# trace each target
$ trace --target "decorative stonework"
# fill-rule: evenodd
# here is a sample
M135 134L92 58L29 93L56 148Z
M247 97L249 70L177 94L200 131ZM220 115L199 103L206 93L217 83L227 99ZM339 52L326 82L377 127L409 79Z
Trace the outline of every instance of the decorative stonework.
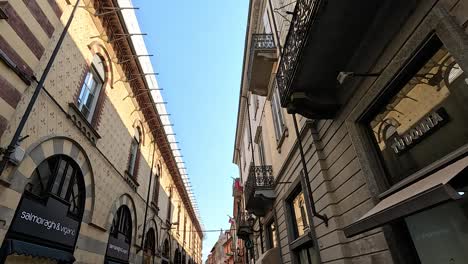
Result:
M84 117L78 109L75 104L71 103L69 103L68 117L75 125L88 139L93 145L96 145L97 141L97 140L101 138L99 134L97 132L92 126Z

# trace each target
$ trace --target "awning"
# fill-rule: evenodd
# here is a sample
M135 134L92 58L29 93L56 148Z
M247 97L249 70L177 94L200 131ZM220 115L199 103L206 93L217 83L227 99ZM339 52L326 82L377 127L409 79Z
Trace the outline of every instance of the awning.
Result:
M15 254L20 255L35 257L39 257L51 259L59 262L70 263L74 263L75 259L72 253L48 247L42 246L35 244L13 239L7 239L4 243L2 249L4 254L7 255Z
M385 198L358 220L344 229L345 237L351 237L364 232L383 225L395 220L415 213L431 206L450 200L460 199L461 197L455 189L451 187L448 183L464 170L468 165L468 156L443 168L421 180Z

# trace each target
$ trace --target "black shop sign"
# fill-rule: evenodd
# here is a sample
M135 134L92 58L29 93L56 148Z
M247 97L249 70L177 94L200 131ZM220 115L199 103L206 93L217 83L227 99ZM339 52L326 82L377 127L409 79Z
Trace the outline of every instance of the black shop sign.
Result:
M65 247L73 250L79 231L80 222L72 217L68 214L69 204L61 199L54 196L49 196L45 202L39 200L32 195L24 194L18 207L9 231L11 236L18 237L29 240L42 241L53 246Z

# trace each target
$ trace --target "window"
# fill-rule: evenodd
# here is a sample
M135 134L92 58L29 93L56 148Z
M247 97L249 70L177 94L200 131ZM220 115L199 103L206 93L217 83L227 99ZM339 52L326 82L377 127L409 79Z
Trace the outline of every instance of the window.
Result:
M388 181L392 185L458 149L466 146L468 141L468 127L465 122L468 118L468 109L466 105L468 98L468 81L467 76L459 65L436 36L433 36L402 71L393 82L389 93L384 94L380 107L373 112L366 124L370 132L388 176Z
M177 234L179 237L180 233L180 225L181 227L180 220L181 210L181 206L179 203L178 207L177 218Z
M312 247L308 247L298 250L297 255L298 260L299 264L319 264L320 262L320 258L317 251Z
M294 238L297 238L305 234L309 227L308 220L307 211L305 207L305 205L304 196L302 191L299 191L291 200L290 204L291 208L292 224L293 224Z
M169 241L166 238L163 245L162 253L162 257L166 259L169 259L170 251Z
M267 233L268 247L268 249L274 248L278 246L277 236L276 231L276 225L274 221L273 221L268 224L266 229Z
M272 33L270 23L268 10L266 7L263 15L263 23L264 29L263 27L264 33L269 34L271 34Z
M259 150L260 161L262 166L266 165L265 152L263 141L263 138L261 134L260 133L258 144L258 152Z
M251 124L247 123L246 126L244 136L247 141L247 149L250 150L251 144L252 143L251 138L250 131L249 127L250 125ZM248 123L249 122L248 120L247 120ZM250 118L249 116L248 118Z
M256 120L256 118L259 106L259 101L258 96L254 95L253 93L250 98L251 98L252 102L253 110L253 120Z
M285 128L284 118L282 110L280 103L280 99L279 92L277 85L275 85L271 102L271 106L273 118L273 123L276 137L276 141L279 143L281 141Z
M131 143L129 161L127 173L135 179L136 179L138 170L138 166L140 154L140 144L142 136L140 127L137 127L136 131Z
M171 222L172 210L172 201L171 203L173 193L172 190L172 186L169 187L169 192L168 203L167 208L168 208L166 221L169 223Z
M160 164L158 164L157 167L157 173L155 179L154 189L153 194L153 203L154 203L156 207L158 207L159 193L160 186L161 168Z
M31 177L30 192L40 197L45 197L48 195L53 195L60 198L69 203L69 212L76 217L83 215L84 205L84 183L81 171L76 163L69 157L62 155L56 155L45 160L36 168Z
M91 123L95 110L98 99L105 80L105 75L104 64L100 56L96 54L93 58L92 64L89 71L86 76L77 101L78 108L85 117L87 121Z
M132 232L132 222L129 208L126 206L121 206L117 211L116 215L114 217L112 225L110 232L112 237L118 238L119 234L123 235L127 244L130 244L131 240Z
M184 216L184 220L183 235L183 242L185 246L186 240L186 232L187 218L188 217Z

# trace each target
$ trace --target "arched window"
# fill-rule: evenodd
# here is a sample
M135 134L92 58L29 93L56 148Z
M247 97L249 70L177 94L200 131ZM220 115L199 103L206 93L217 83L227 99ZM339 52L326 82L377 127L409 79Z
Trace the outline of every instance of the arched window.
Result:
M179 264L180 262L180 258L181 260L180 256L180 252L179 249L177 249L175 250L174 259L174 264Z
M135 179L137 178L138 171L138 167L140 155L140 146L141 140L143 136L141 132L141 128L137 127L135 130L134 136L132 139L130 150L130 154L129 161L128 169L127 171L129 175Z
M95 54L93 58L91 66L86 76L78 98L77 103L78 108L87 120L88 122L92 121L100 93L104 83L105 79L105 74L104 63L99 55Z
M144 261L143 263L147 264L153 263L155 254L156 253L155 248L155 233L153 228L150 228L147 233L146 235L144 247Z
M158 207L159 193L160 186L161 172L161 167L159 163L157 166L157 170L156 174L154 187L153 194L153 202L156 207Z
M163 245L162 253L162 257L168 259L169 259L170 251L169 241L166 238Z
M132 232L132 221L130 209L126 205L122 205L117 211L113 219L112 225L110 229L110 232L105 261L105 263L115 263L116 261L121 262L128 262L129 255L131 242Z
M74 216L80 221L83 214L85 196L83 176L79 167L70 157L63 155L55 155L45 160L36 168L31 177L31 181L29 185L29 191L37 196L44 198L51 194L69 203L69 213Z
M118 238L119 234L123 236L128 244L130 244L131 240L132 232L132 222L129 208L126 206L122 206L117 210L117 214L114 218L111 229L111 236Z

